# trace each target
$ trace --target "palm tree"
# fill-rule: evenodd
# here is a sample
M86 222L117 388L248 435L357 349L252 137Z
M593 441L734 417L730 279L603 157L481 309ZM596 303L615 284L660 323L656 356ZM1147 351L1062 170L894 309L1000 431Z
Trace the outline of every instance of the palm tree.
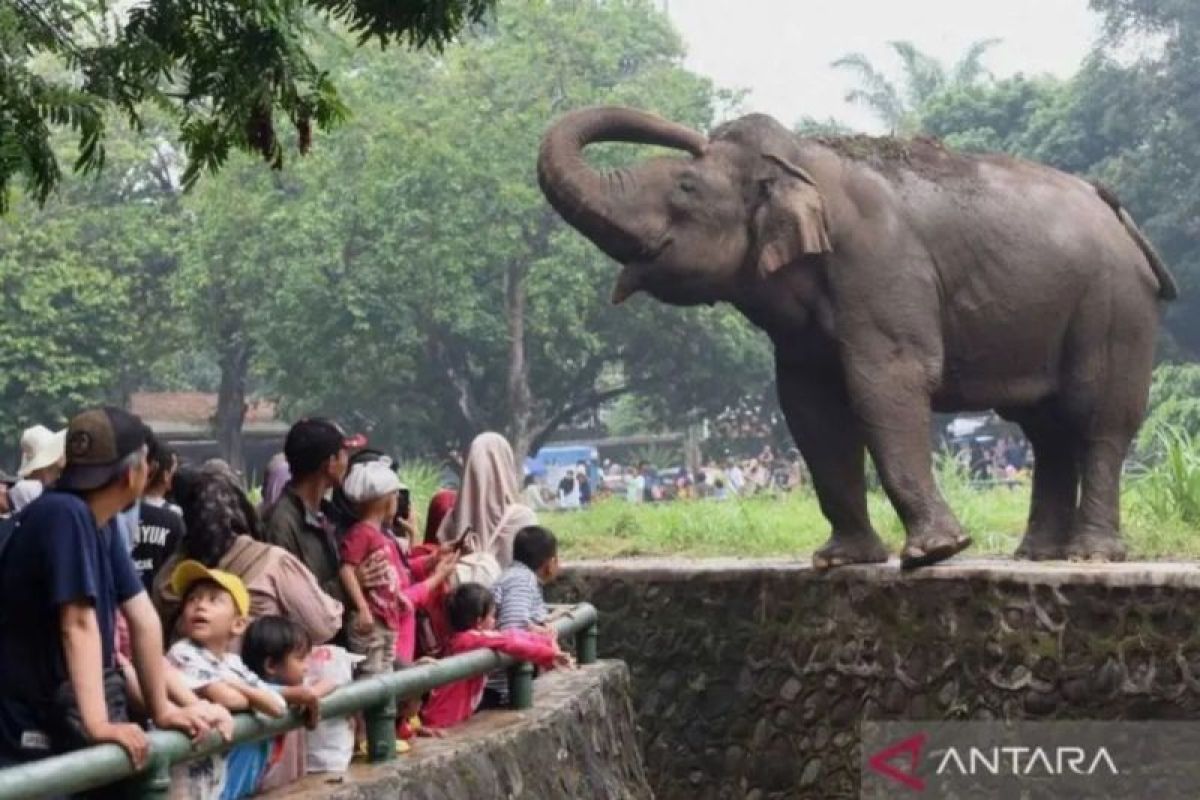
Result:
M833 67L851 72L857 77L859 85L847 93L845 100L868 107L879 120L894 132L911 133L921 109L932 97L947 89L974 85L991 78L991 72L983 65L983 58L989 49L999 43L1000 39L990 38L973 42L960 59L949 69L939 60L921 51L910 41L894 41L887 43L901 59L903 67L902 89L860 52L848 54L831 63Z

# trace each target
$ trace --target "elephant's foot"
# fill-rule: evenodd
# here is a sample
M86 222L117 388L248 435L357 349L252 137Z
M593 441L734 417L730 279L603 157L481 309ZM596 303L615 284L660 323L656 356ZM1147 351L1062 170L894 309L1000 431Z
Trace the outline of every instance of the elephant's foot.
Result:
M1127 554L1127 549L1116 530L1102 530L1085 528L1074 531L1065 547L1066 558L1075 561L1114 562L1125 561Z
M901 553L901 568L907 570L931 565L949 558L967 548L973 542L953 520L939 526L929 526L910 532Z
M872 530L863 534L841 535L835 532L827 542L813 554L812 560L813 568L818 571L825 571L833 568L855 564L878 563L887 562L889 555L886 546L876 533Z
M1066 543L1060 533L1041 530L1029 529L1025 534L1015 553L1015 558L1034 561L1062 560L1067 558Z

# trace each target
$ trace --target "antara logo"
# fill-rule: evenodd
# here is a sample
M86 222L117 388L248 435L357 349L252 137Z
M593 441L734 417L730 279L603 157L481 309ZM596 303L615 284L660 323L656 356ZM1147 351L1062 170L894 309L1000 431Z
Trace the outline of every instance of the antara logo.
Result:
M1107 748L1101 747L1093 751L1071 746L1049 748L1016 746L986 748L970 747L962 748L950 747L940 753L935 771L936 775L990 776L1057 776L1070 774L1087 776L1099 774L1120 775L1119 770ZM926 788L926 781L916 774L929 736L922 731L873 754L868 760L868 766L877 773L914 791L921 792Z
M968 747L963 754L958 748L950 747L942 755L935 774L1027 776L1034 775L1056 776L1068 774L1083 775L1107 774L1116 775L1120 774L1107 748L1101 747L1091 754L1083 748L1069 746L1049 748L1014 746L987 748Z

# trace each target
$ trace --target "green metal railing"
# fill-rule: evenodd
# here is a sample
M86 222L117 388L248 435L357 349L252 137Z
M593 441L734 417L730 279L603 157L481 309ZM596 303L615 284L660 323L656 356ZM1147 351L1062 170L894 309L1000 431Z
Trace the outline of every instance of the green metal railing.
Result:
M175 764L228 750L234 746L275 736L304 726L301 716L294 710L279 718L270 719L247 714L235 715L234 737L227 743L215 733L196 746L183 734L169 731L150 732L150 763L136 772L123 749L110 743L0 770L0 800L69 794L120 782L129 783L129 797L164 798L168 795L170 767ZM487 674L501 667L509 668L511 704L518 709L532 706L533 667L491 650L480 650L358 681L339 688L320 702L322 721L364 712L370 761L377 762L395 759L395 700L417 696L445 684ZM572 607L552 623L561 639L574 635L577 661L584 665L596 662L597 611L585 602Z

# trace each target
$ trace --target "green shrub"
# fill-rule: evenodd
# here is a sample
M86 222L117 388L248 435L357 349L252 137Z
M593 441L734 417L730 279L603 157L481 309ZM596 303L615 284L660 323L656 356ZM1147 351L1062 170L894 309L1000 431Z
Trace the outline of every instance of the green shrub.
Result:
M1128 494L1137 512L1158 523L1182 522L1190 526L1200 525L1200 442L1183 428L1163 427L1156 434L1151 460L1131 477Z

